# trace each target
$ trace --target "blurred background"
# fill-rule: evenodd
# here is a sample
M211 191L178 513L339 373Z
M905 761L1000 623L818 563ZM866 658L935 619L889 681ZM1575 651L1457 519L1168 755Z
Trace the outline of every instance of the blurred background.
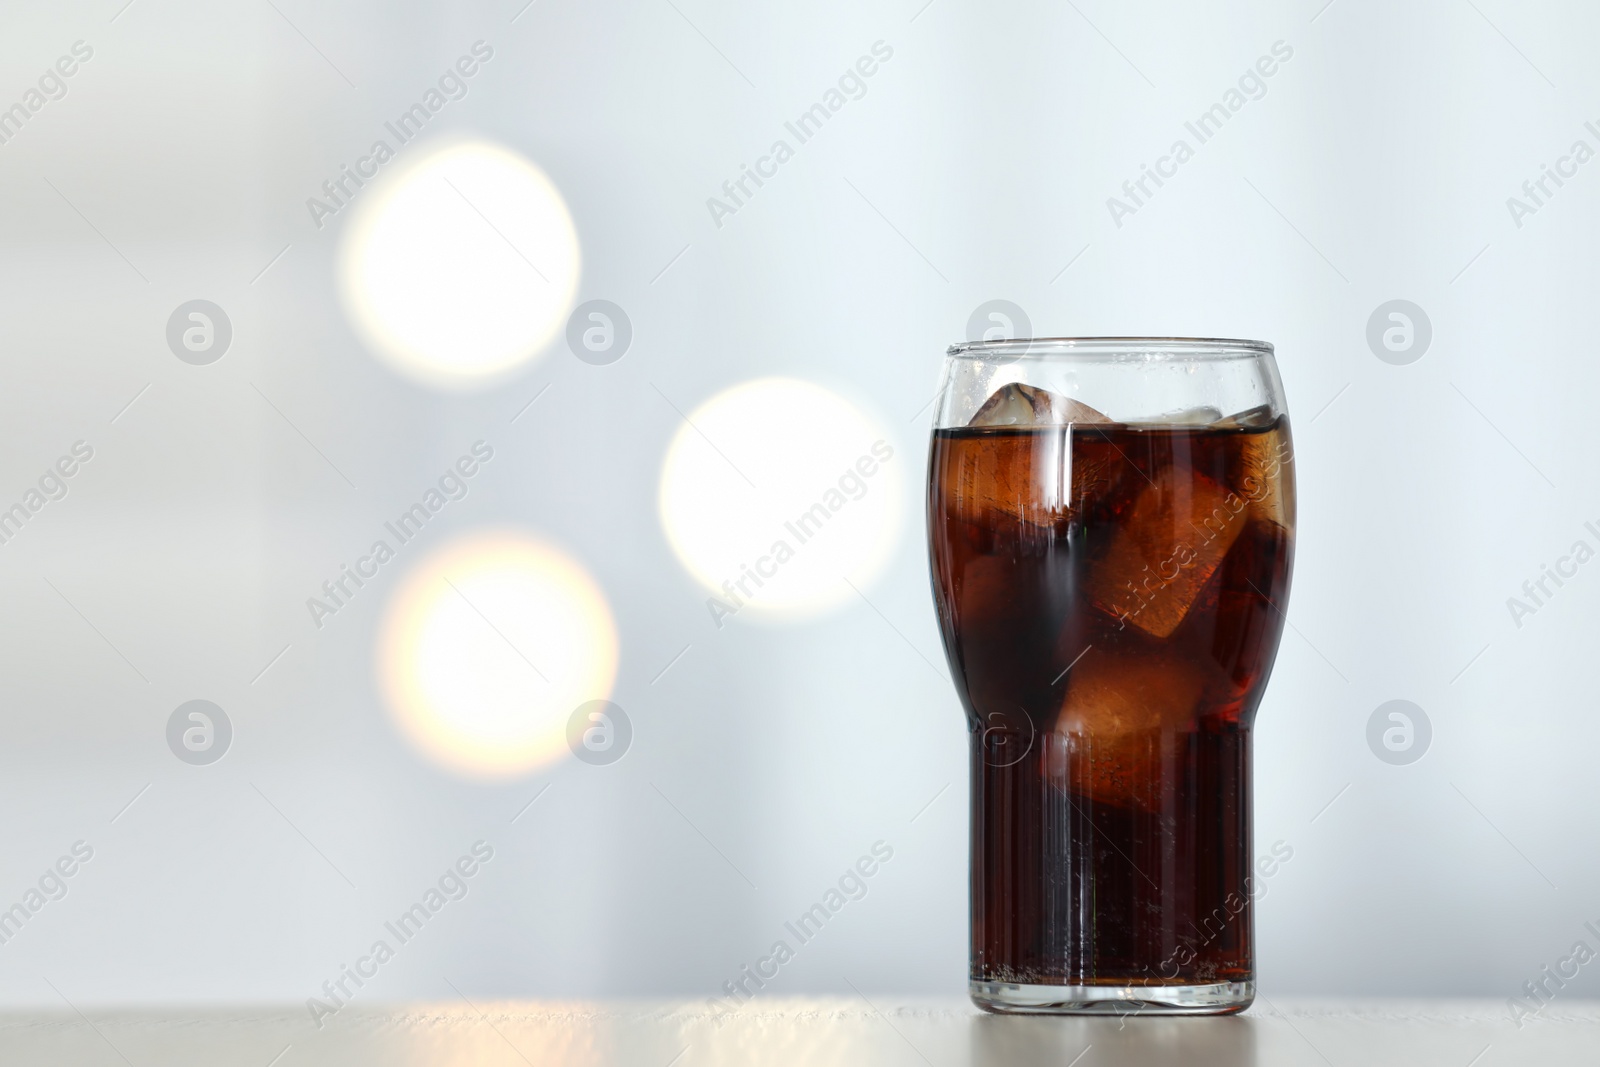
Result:
M1517 994L1600 921L1592 778L1600 504L1589 434L1600 138L1592 8L1479 0L1142 3L936 0L752 5L676 0L309 4L301 0L72 0L0 13L0 510L5 744L0 745L0 1001L16 1006L308 999L360 968L354 998L718 996L864 855L882 858L870 880L767 983L768 993L956 994L966 987L966 737L934 624L919 498L942 351L1006 300L1038 335L1167 334L1263 338L1276 343L1296 436L1301 505L1291 620L1257 726L1256 848L1292 848L1258 908L1262 988L1274 994ZM790 521L833 492L845 500L823 533L782 561L761 563ZM1399 752L1380 743L1391 701L1404 700L1413 740ZM402 941L386 927L420 902L428 916ZM1563 995L1600 992L1585 969ZM864 455L875 474L840 485Z

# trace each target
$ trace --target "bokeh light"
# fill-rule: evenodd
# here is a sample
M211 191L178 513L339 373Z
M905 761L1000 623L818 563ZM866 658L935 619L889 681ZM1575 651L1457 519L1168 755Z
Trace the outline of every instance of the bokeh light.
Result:
M464 537L434 552L405 575L387 607L379 632L376 669L380 688L406 737L430 758L457 771L480 777L510 777L546 764L566 751L566 721L582 702L609 697L619 661L616 628L603 593L581 565L557 549L514 532L498 531Z
M472 141L443 146L409 161L404 154L355 200L353 216L343 236L339 274L344 306L358 334L376 354L415 379L434 386L462 388L495 383L538 354L562 328L576 294L580 271L579 240L560 192L538 168L513 151L485 141Z
M721 622L725 608L741 618L808 617L847 601L886 563L900 529L906 459L882 429L845 399L812 382L770 377L741 384L714 396L692 412L669 446L660 481L659 510L668 541L686 568L724 607L707 604Z

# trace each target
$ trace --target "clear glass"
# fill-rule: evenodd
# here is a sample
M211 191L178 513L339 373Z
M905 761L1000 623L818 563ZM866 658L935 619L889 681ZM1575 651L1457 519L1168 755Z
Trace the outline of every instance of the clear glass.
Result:
M1210 1014L1240 1011L1254 999L1253 906L1279 857L1251 855L1250 733L1281 635L1292 564L1295 506L1292 442L1272 346L1263 342L1180 338L1080 338L971 343L949 348L932 439L928 508L933 589L950 669L966 713L971 745L971 997L980 1007L998 1012Z

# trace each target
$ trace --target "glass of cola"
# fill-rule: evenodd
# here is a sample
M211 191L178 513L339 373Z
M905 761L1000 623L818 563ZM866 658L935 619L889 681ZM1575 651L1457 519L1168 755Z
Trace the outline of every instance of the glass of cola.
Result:
M1253 906L1273 857L1253 865L1250 733L1284 626L1295 530L1294 452L1272 345L1263 342L1189 338L1077 338L973 342L950 347L932 437L928 507L932 581L947 659L966 715L971 744L971 997L989 1011L1048 1013L1230 1013L1254 999Z

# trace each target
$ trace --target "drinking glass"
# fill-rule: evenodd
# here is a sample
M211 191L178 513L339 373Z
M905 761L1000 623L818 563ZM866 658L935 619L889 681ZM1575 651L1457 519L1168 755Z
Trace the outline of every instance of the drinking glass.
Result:
M948 663L966 715L971 744L971 997L982 1008L1000 1012L1229 1014L1254 999L1253 902L1285 855L1252 856L1250 736L1283 628L1296 521L1292 443L1272 345L1256 341L1178 338L1061 338L965 343L949 348L932 438L928 506L932 582Z

